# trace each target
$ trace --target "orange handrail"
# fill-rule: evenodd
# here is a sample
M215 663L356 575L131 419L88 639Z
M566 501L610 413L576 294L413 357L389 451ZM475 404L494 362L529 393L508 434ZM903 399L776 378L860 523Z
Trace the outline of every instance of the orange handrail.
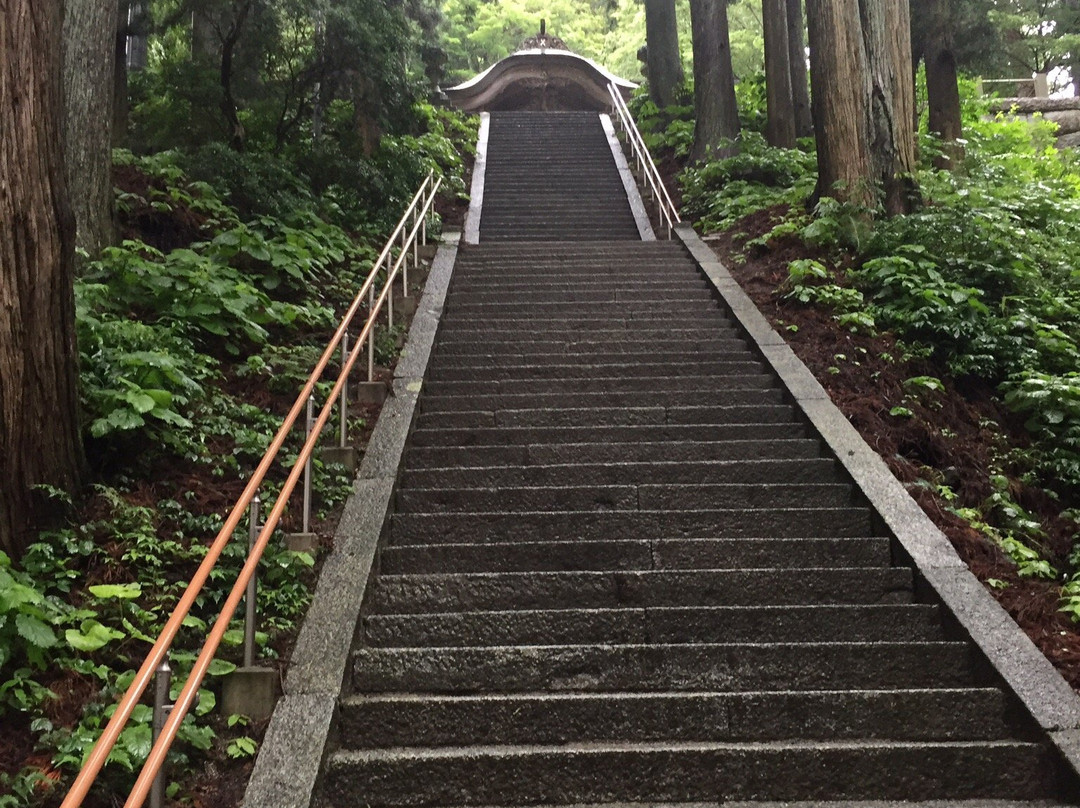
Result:
M425 198L425 192L435 173L430 171L354 299L240 497L227 518L159 636L77 776L60 808L78 808L82 803L159 665L164 659L188 613L272 465L368 293L373 287L379 270L390 255L396 239L405 229L408 216L416 214L421 199L426 198L406 242L411 246L430 213L443 178L437 180ZM336 399L361 352L358 348L372 337L375 322L409 253L407 248L401 251L363 328L335 384L232 589L169 717L143 766L125 805L131 808L141 806L163 764L180 725L190 709L225 632L309 458L331 414Z

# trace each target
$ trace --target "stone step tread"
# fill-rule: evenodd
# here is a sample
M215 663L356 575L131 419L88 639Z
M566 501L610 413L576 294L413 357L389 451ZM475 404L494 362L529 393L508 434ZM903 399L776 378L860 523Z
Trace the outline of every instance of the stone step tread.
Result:
M328 776L333 788L343 795L363 794L367 805L430 805L459 802L478 805L494 802L556 802L576 799L669 801L677 799L712 800L726 807L731 799L797 799L812 795L822 799L887 799L1004 797L1016 800L1057 796L1050 754L1038 745L1007 741L938 742L837 741L817 743L607 743L521 747L468 747L440 750L339 751L330 757Z
M794 574L790 568L776 566L744 569L630 570L448 572L381 575L373 592L375 612L407 614L439 612L456 609L485 610L576 608L612 608L628 606L731 606L890 603L908 603L912 600L913 576L910 569L889 567L805 567Z
M410 488L398 492L397 503L400 512L423 512L510 510L650 510L691 508L703 506L752 508L771 507L836 507L856 504L852 487L841 483L744 484L670 485L644 483L633 485L458 488Z
M895 604L891 605L774 607L673 607L442 612L437 614L405 615L372 614L365 619L365 641L372 647L464 646L625 644L642 643L695 644L702 643L864 641L881 640L930 641L944 638L938 607L922 604Z
M827 564L855 567L881 568L888 566L890 559L890 542L889 538L787 539L758 538L754 539L725 539L619 540L428 545L391 545L381 551L380 569L384 575L486 572L575 571L733 569L769 567L790 569L819 568Z
M553 513L541 511L478 511L470 513L398 513L391 517L391 536L393 541L410 540L420 535L433 543L466 543L469 538L476 541L537 540L541 538L552 540L613 538L733 538L771 535L779 538L796 536L819 537L867 536L873 534L871 512L867 507L848 506L844 507L686 509L677 513L665 510L608 511L572 510Z
M732 439L741 436L792 438L807 437L807 427L798 423L777 423L773 422L708 425L630 425L626 426L494 427L463 428L445 427L438 429L419 427L411 434L413 447L489 445L520 444L570 438L572 442L595 442L611 440L625 441L645 437L676 440L694 437L706 440Z
M513 758L518 756L576 754L580 755L601 754L608 752L645 752L676 753L680 751L753 751L774 752L786 750L794 751L837 750L857 751L900 747L934 749L962 748L975 749L991 748L1036 751L1041 752L1044 748L1040 744L1011 739L968 741L893 741L886 739L852 739L831 741L815 741L809 744L801 741L725 742L658 741L654 742L592 742L585 744L531 745L499 745L442 748L438 747L401 747L385 749L350 749L336 752L333 757L339 760L367 761L428 758L432 759L461 757L467 759L485 756Z
M841 472L838 460L823 458L780 460L742 459L725 461L667 462L623 462L612 464L558 464L524 467L496 466L461 469L454 467L419 469L404 468L405 483L424 487L459 484L447 480L469 480L471 485L493 485L513 484L536 485L564 484L571 480L579 484L590 484L600 480L613 484L626 482L703 483L730 481L733 475L743 482L767 481L780 474L798 475L797 479L815 480L830 472Z
M590 693L380 694L348 695L341 703L346 745L351 748L456 746L501 743L564 743L598 741L753 741L875 738L897 740L990 740L1010 737L1005 695L994 687L948 689L708 692L639 693L629 692Z
M967 687L975 683L975 658L968 644L961 642L928 641L864 642L753 643L525 645L466 647L357 648L353 652L353 686L355 692L417 691L452 692L563 690L597 692L624 691L721 690L731 692L780 689L807 690Z

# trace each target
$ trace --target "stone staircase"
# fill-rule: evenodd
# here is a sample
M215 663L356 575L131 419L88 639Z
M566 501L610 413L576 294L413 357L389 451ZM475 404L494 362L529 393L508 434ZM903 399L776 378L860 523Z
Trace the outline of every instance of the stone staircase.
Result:
M626 193L597 114L572 112L554 113L504 112L491 114L483 209L480 224L481 242L549 240L641 240L626 197Z
M626 194L577 173L591 209L570 240L538 240L583 212L543 195L535 220L486 190L481 244L461 249L428 372L353 659L352 684L339 707L338 746L326 763L319 801L323 807L754 802L976 801L1001 806L1060 800L1070 786L1035 727L945 611L917 597L912 569L895 564L889 535L742 335L686 251L676 243L631 241L632 219L621 235L599 240L620 217ZM493 116L490 162L514 163L502 132L547 134L545 115ZM592 125L584 116L559 116L551 131ZM508 168L492 176L508 190L528 172Z

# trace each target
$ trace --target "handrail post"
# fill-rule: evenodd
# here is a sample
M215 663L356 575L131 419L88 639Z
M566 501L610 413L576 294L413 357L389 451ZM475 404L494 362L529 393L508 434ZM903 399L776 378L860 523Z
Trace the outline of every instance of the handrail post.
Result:
M257 583L256 576L252 576L247 586L245 601L245 618L243 662L244 667L249 668L254 666L257 623ZM261 503L260 497L256 495L252 500L249 507L249 525L248 548L249 555L253 550L260 531L259 523Z
M166 657L155 671L155 695L152 720L152 743L155 743L160 735L172 706L169 702L172 672ZM162 808L165 788L165 772L160 770L153 782L149 801L151 808Z
M348 393L348 376L344 375L341 392L340 401L340 446L342 449L346 448L347 440ZM343 371L348 366L349 352L349 336L347 330L343 335L341 344L342 356L341 364Z
M303 487L303 508L302 531L305 535L310 533L310 526L312 491L312 461L310 455L305 464ZM314 392L308 399L306 413L305 440L311 435L314 422Z
M367 338L368 352L368 382L374 382L374 346L376 331L376 321L373 320L370 332ZM375 298L373 286L369 292L369 317L373 317L374 313L374 304Z
M420 240L413 238L413 266L418 268L420 259L419 252ZM421 217L420 209L415 209L413 216L413 225L414 229L419 222ZM407 284L406 282L405 287L406 295L407 293Z

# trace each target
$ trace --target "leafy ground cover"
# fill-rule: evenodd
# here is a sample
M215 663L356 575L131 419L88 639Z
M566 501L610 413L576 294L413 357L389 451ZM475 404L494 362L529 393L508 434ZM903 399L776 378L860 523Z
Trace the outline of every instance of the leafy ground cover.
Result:
M736 157L687 169L681 176L685 206L737 279L829 391L835 401L949 538L969 565L1072 684L1080 688L1080 442L1080 264L1080 159L1053 147L1054 125L986 114L977 102L967 101L965 154L962 171L936 171L931 162L941 147L924 135L918 177L922 197L913 214L886 219L878 213L811 199L816 180L814 156L809 150L771 150L754 130L745 133ZM679 129L669 127L666 139L679 138Z
M115 175L122 241L95 261L85 261L75 290L87 454L93 485L74 502L53 491L58 519L19 560L0 554L0 799L1 807L56 805L93 743L243 487L380 248L386 220L396 219L423 174L433 168L446 178L446 194L438 206L451 220L460 216L467 167L462 155L475 142L475 122L430 110L426 134L384 139L385 193L370 200L376 209L365 213L342 188L315 194L301 176L261 157L225 154L219 173L195 180L206 168L204 153L117 154ZM238 805L264 726L217 708L221 683L241 659L242 623L237 619L171 755L169 795L185 805ZM259 587L259 657L283 670L317 573L317 557L288 551L278 536L264 556ZM189 617L170 657L176 694L246 555L246 526L229 546ZM107 806L129 786L150 747L149 706L138 706L87 805ZM314 530L329 550L336 519L352 485L350 473L314 460ZM391 375L405 324L376 342L376 360L382 379ZM354 408L348 440L362 450L378 413L378 407ZM303 440L298 429L286 445L286 469L273 472L261 497L271 502ZM279 528L279 534L299 530L298 497ZM324 400L331 382L320 383L318 400Z

